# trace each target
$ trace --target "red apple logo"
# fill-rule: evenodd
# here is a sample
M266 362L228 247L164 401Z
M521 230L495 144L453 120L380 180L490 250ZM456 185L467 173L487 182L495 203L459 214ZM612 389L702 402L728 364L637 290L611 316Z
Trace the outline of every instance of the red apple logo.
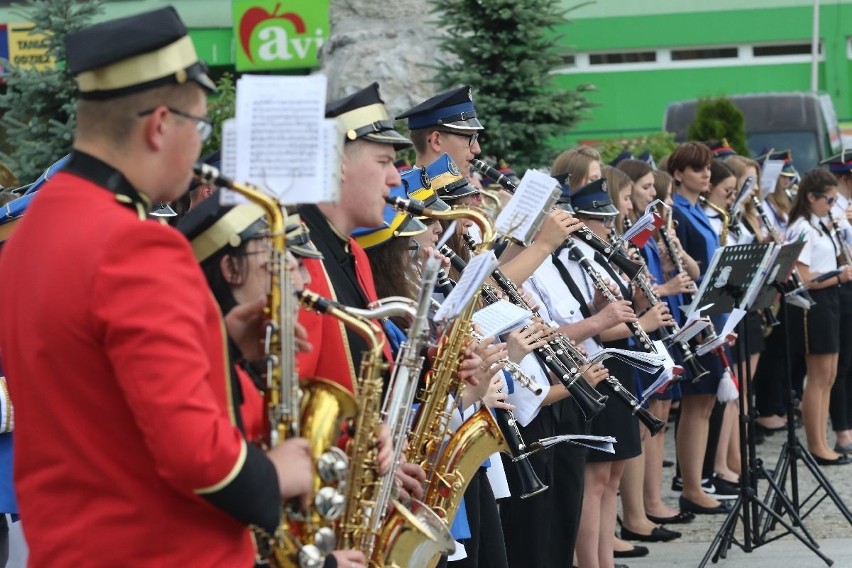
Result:
M267 12L264 8L256 7L251 8L244 13L240 21L239 30L240 42L244 52L250 61L254 63L252 54L250 50L250 39L255 28L261 23L269 19L283 19L292 23L297 34L304 34L306 30L305 24L302 18L297 14L290 12L279 15L277 14L281 5L277 3L272 13Z

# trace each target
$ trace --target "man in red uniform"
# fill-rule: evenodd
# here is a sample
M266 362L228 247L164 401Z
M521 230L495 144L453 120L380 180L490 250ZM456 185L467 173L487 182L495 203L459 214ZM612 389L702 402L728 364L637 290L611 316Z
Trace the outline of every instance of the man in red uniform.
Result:
M311 277L310 289L325 297L330 297L348 306L364 308L377 298L369 261L361 246L350 236L357 227L377 227L383 224L384 197L389 195L390 188L401 184L401 178L394 164L396 151L411 145L410 141L396 131L380 97L377 82L344 98L328 103L325 116L339 120L347 137L344 149L344 174L341 182L339 202L302 206L299 210L300 216L308 227L314 244L323 256L323 260L307 259L303 262ZM341 322L302 309L299 319L306 329L314 347L312 351L299 354L299 370L302 377L320 377L331 380L352 391L366 343L358 334L344 329ZM387 362L393 362L387 342L385 342Z
M177 231L146 216L152 202L171 202L185 191L203 139L210 131L204 94L214 89L174 8L163 9L82 29L67 36L68 63L80 87L74 148L66 167L44 185L4 249L0 261L0 348L16 409L15 480L33 566L252 566L255 552L248 524L272 531L279 523L280 499L302 495L310 488L311 470L306 440L290 440L265 453L246 442L235 424L227 371L227 358L221 318L188 243ZM249 352L259 331L260 305L229 315L228 328L235 340Z

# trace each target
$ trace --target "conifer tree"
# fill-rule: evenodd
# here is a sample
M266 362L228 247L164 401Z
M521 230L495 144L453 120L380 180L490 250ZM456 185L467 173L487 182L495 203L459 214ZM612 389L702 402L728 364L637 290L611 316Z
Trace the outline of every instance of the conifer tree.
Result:
M706 141L726 139L730 145L740 156L751 156L746 141L745 116L733 103L728 97L719 97L717 98L707 98L699 100L696 106L696 115L695 120L688 128L688 136L689 140Z
M559 39L553 29L567 22L561 0L433 0L440 24L447 27L443 48L457 57L455 62L439 63L437 77L445 88L468 84L473 87L476 107L486 129L481 143L483 154L506 160L517 172L532 167L548 166L558 149L550 146L552 139L572 128L590 105L581 93L590 89L590 85L579 85L576 90L559 89L554 83L551 72L563 64L557 49Z
M67 153L71 148L75 123L76 84L67 67L64 40L67 34L91 23L92 18L100 12L103 0L31 0L21 7L20 18L34 24L33 34L45 33L47 52L55 64L41 71L30 67L12 67L6 78L7 90L0 98L0 111L5 113L0 121L7 151L0 153L0 157L12 170L23 184L34 181L46 168Z

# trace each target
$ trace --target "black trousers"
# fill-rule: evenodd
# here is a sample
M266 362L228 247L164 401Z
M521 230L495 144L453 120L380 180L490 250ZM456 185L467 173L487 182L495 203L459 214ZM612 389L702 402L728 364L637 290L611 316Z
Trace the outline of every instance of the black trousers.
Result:
M6 514L0 514L0 568L5 567L9 558L9 529Z
M540 481L549 488L541 493L522 500L521 495L529 489L522 484L518 465L505 455L502 455L511 497L500 502L500 512L506 547L509 568L548 568L559 565L559 561L562 557L552 559L550 547L557 503L554 497L556 486L561 480L554 475L554 456L553 449L540 451L527 459ZM554 435L556 424L553 409L549 406L541 409L538 415L525 427L519 427L523 439L528 444L542 438Z
M766 348L759 361L754 377L754 388L758 414L762 416L779 415L786 415L785 393L786 387L787 359L785 334L789 333L789 355L792 366L790 370L795 397L801 398L803 381L806 370L804 342L803 313L800 308L787 304L789 324L779 316L780 323L776 326L766 341Z
M837 373L830 397L829 413L833 431L840 431L852 429L852 284L846 284L840 288L840 347Z
M554 478L558 481L550 498L554 500L554 520L552 526L543 528L550 534L549 544L550 558L555 560L552 566L571 567L582 508L584 485L584 472L587 454L587 449L562 442L552 449L554 462ZM557 420L557 434L583 434L589 432L589 425L583 418L578 405L569 397L553 405Z
M508 568L505 544L496 501L484 468L479 468L477 472L473 477L464 495L466 511L472 538L460 541L465 547L467 558L447 564L452 568Z

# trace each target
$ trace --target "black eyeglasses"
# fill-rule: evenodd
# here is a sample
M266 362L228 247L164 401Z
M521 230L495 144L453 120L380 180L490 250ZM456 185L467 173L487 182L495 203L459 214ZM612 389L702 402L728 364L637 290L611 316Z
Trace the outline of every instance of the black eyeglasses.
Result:
M480 132L476 132L472 134L465 134L460 132L456 132L447 130L438 131L447 134L451 134L457 136L468 139L468 146L471 147L478 141L479 133Z
M204 117L199 117L171 107L166 107L169 112L178 116L195 121L195 126L200 138L202 142L206 141L212 133L213 127L212 121ZM136 115L140 117L153 113L158 107L154 107L140 112Z

